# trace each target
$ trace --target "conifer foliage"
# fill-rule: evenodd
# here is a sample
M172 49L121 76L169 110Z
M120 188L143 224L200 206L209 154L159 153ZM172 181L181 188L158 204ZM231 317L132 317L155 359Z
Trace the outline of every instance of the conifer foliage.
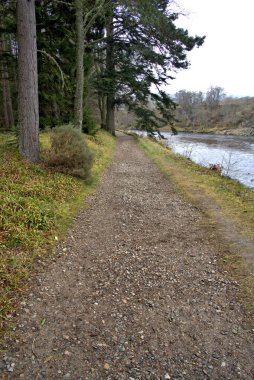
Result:
M204 37L190 36L186 30L177 27L175 23L179 15L176 10L173 0L68 0L61 1L45 0L36 1L24 0L19 1L5 0L0 3L2 18L0 28L0 68L1 72L0 95L0 127L10 128L20 120L20 113L23 108L22 119L26 119L24 107L19 107L16 101L17 90L22 97L22 87L18 80L17 70L18 64L18 52L21 47L24 54L29 53L28 43L18 46L16 31L17 27L17 4L35 8L34 29L36 26L38 69L36 64L29 71L34 78L38 77L39 121L40 128L72 123L80 130L89 130L87 123L91 124L91 114L101 117L101 126L115 135L115 110L124 105L132 112L136 113L139 127L152 131L169 123L172 119L175 105L166 92L166 87L173 77L176 70L188 68L187 52L202 45ZM28 125L19 130L20 137L19 142L23 141L24 133L28 132L29 141L38 143L38 121L28 121ZM36 146L36 159L26 152L26 159L38 160L38 146ZM32 33L35 37L35 28ZM36 78L33 83L36 87ZM37 48L35 43L33 49Z
M105 26L107 38L104 44L99 45L97 49L104 49L106 53L98 55L106 58L106 63L99 79L99 86L104 87L107 98L107 120L106 128L110 131L114 131L114 108L121 104L127 104L130 110L134 110L138 116L139 126L148 129L155 129L169 123L172 118L172 111L174 107L174 103L163 89L170 81L175 70L188 68L187 52L202 45L204 37L190 37L188 31L174 26L179 14L173 11L174 3L170 0L165 1L155 0L123 0L117 1L111 0L105 13ZM147 107L149 100L156 106L154 110Z

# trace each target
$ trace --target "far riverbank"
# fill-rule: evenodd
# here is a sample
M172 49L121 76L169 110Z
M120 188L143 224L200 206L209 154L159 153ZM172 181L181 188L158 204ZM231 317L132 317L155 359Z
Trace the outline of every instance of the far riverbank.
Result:
M194 129L190 129L186 128L185 129L176 127L177 132L198 133L211 134L215 134L237 136L254 136L254 125L253 127L249 127L229 128L221 128L217 127L211 128L202 128L198 127ZM171 132L171 127L166 127L160 132Z

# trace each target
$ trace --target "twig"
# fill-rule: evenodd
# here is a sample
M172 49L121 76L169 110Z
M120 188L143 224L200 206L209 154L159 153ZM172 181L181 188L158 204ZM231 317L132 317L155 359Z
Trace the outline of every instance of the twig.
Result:
M33 355L37 358L39 357L37 355L34 350L35 337L32 344L31 352L32 350Z

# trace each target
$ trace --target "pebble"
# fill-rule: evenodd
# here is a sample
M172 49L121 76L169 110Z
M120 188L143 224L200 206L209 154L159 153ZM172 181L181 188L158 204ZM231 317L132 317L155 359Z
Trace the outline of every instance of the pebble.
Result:
M169 210L164 204L168 199L152 197L149 201L153 207L154 216L146 213L146 198L133 188L134 204L138 211L132 213L133 220L144 214L144 218L138 220L134 230L119 230L119 219L123 212L126 220L128 213L122 204L110 229L112 237L116 228L118 234L115 239L108 240L105 233L105 246L95 243L95 252L90 251L90 232L86 233L87 246L80 245L81 256L69 261L68 255L63 255L58 270L58 277L50 277L51 286L47 288L42 280L40 296L42 300L41 310L49 312L51 300L47 302L46 293L57 294L55 315L56 323L49 324L48 331L39 331L35 319L30 331L21 317L22 326L27 334L27 352L31 352L31 343L36 336L36 349L46 342L47 336L55 327L59 326L52 344L53 363L47 363L50 378L81 380L81 372L84 379L96 378L108 380L133 380L150 379L163 380L204 379L215 376L219 379L236 375L231 373L235 357L239 357L242 370L241 378L247 379L248 371L244 366L248 358L251 367L251 351L247 358L240 355L246 353L252 342L254 330L243 330L237 303L231 293L231 286L220 272L211 268L215 261L209 244L203 245L201 240L196 243L192 240L195 230L189 224L190 233L186 235L185 217L188 222L189 208L173 199L168 200ZM41 320L35 291L33 308L29 300L21 305L23 309L31 308L31 317ZM30 365L20 377L24 379L36 378L37 363L33 366L32 360ZM72 365L59 371L55 359L62 353L65 362L72 358ZM62 274L62 270L66 270L75 286L71 290ZM75 244L70 243L62 248L62 252L76 251ZM112 214L119 201L118 192L114 190ZM22 362L23 346L19 358L7 359L10 367L14 361ZM159 230L150 227L156 217L160 223ZM60 303L66 296L66 318ZM61 328L61 322L65 323L69 313L71 317L66 329ZM92 284L90 295L86 289L86 281ZM14 372L5 375L19 378L16 368ZM171 206L175 223L170 223ZM84 252L89 256L88 262L84 260ZM95 318L93 314L94 309L98 311ZM243 348L237 348L238 340ZM207 343L210 350L204 351ZM3 363L5 372L8 363ZM180 225L181 219L183 224L183 233ZM45 361L39 365L46 367ZM137 178L137 187L141 183ZM100 214L98 220L103 220ZM23 342L21 337L19 347Z
M4 361L2 360L0 360L0 370L4 370L6 367L6 365Z

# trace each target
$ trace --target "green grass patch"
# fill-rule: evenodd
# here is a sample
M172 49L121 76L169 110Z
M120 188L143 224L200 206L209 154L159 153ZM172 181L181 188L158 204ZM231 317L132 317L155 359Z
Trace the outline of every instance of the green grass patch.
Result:
M163 172L168 176L182 194L185 194L194 201L198 201L201 199L211 199L227 216L240 226L242 231L249 237L254 238L254 192L250 189L238 182L222 176L215 172L194 163L188 159L172 152L171 150L149 139L139 139L139 144L158 165Z
M172 152L172 151L159 143L147 138L138 139L139 144L150 158L153 159L160 169L167 177L181 195L190 201L203 211L206 217L204 220L208 229L217 229L218 240L223 232L217 222L218 217L225 218L237 228L246 239L254 240L254 191L236 181L230 179L208 169L194 163L188 159ZM221 253L221 263L224 269L228 271L240 283L241 293L241 297L251 314L254 322L254 276L250 272L248 266L242 258L233 254L228 254L230 248L222 239L218 242ZM209 230L207 234L209 237Z
M24 289L25 281L31 272L36 257L44 255L54 243L64 235L77 211L84 203L85 198L95 189L102 173L112 159L115 151L115 139L105 132L99 131L95 137L83 136L94 155L94 163L91 178L88 182L48 170L41 164L33 164L21 159L16 147L15 136L11 134L0 133L0 268L0 321L2 328L7 315L12 312L17 294ZM49 147L49 134L44 132L41 136L42 147Z

